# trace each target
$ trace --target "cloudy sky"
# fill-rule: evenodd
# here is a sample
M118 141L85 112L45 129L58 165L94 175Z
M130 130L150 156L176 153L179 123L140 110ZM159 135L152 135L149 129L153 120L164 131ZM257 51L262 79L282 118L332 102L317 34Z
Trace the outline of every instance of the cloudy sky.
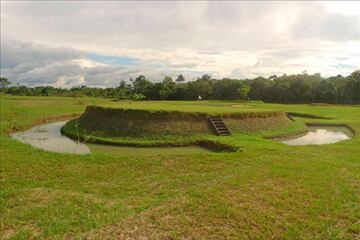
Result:
M30 86L45 85L68 87L84 84L91 86L115 86L121 81L143 74L155 81L161 80L166 74L175 77L181 72L188 81L206 73L216 78L249 78L262 75L266 77L275 74L308 72L313 73L319 72L324 76L341 74L347 75L356 69L360 69L360 2L216 2L109 2L82 1L76 2L51 2L1 1L1 76L6 77L12 82Z

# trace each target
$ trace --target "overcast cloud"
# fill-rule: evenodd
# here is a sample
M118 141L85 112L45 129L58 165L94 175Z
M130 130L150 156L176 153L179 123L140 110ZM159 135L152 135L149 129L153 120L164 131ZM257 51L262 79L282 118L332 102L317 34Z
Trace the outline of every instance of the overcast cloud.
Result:
M360 2L189 2L50 2L7 2L1 1L1 76L7 77L11 82L33 86L44 84L67 87L83 84L94 86L115 86L121 81L144 74L154 81L160 80L166 75L175 76L182 72L189 81L207 72L217 78L227 77L240 78L289 73L299 73L306 70L310 73L320 72L324 76L340 74L346 75L360 68Z

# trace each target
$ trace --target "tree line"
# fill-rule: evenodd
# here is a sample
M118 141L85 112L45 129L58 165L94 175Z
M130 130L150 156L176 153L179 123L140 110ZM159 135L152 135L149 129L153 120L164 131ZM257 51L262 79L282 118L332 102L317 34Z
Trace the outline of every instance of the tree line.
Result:
M14 95L37 96L63 96L78 97L82 96L101 97L117 99L148 100L197 100L201 95L201 99L214 100L260 100L265 102L282 103L325 103L348 104L360 104L360 69L345 77L340 75L324 78L319 74L309 74L305 73L292 75L286 75L278 76L274 75L267 78L261 77L250 79L232 79L228 78L220 79L214 79L209 75L205 74L201 77L193 81L186 81L181 73L174 81L170 76L166 76L161 82L157 82L151 81L142 75L135 78L131 78L129 82L121 81L117 87L107 88L96 88L84 86L73 87L69 89L59 88L48 86L31 87L23 86L9 86L10 82L5 78L1 78L0 87L5 93Z

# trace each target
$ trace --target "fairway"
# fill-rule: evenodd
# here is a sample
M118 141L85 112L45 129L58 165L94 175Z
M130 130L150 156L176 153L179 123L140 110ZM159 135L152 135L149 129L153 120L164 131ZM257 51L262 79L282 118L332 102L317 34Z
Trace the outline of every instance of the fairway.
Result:
M355 239L360 237L359 221L360 215L359 203L360 159L360 106L263 104L259 102L213 101L148 101L144 102L116 101L94 98L28 97L1 95L1 238L6 239L128 239L291 239ZM260 130L236 133L228 137L208 136L216 141L241 147L244 151L231 153L157 154L146 155L136 154L97 154L81 155L46 152L11 139L8 133L27 129L42 123L62 120L82 114L88 105L130 109L157 110L216 113L258 112L271 111L292 112L322 116L330 119L314 119L295 117L296 121L287 126L279 126L273 129ZM352 139L329 145L289 146L268 137L293 134L303 131L305 123L346 124L356 132Z

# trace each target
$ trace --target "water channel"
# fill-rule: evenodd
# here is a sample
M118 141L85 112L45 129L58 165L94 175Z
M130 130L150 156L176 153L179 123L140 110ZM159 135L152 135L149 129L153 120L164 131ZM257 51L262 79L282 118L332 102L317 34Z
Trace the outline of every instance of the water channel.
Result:
M37 126L26 131L12 134L11 136L18 141L29 144L36 148L42 149L47 151L63 153L73 153L80 154L101 153L124 154L178 154L201 153L208 153L213 151L206 148L199 146L162 147L142 147L120 146L100 144L84 143L73 140L61 134L61 129L67 121L61 121Z

